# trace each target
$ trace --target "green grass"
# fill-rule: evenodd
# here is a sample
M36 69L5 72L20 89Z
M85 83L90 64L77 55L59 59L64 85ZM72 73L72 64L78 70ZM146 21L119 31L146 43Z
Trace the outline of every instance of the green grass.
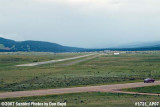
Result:
M69 87L82 86L93 85L108 84L123 83L132 82L143 81L143 79L148 77L152 77L156 79L160 79L160 65L159 67L160 59L160 52L138 52L131 54L122 54L118 56L115 56L110 53L109 55L103 55L90 60L89 60L72 65L68 66L63 66L63 64L68 63L73 61L67 61L59 63L53 64L49 64L31 67L17 67L13 65L27 63L38 61L44 61L54 59L58 59L75 56L87 54L87 53L65 53L60 54L42 53L1 53L0 56L0 91L13 91L26 90L41 89L54 88ZM76 59L79 60L81 59Z
M156 86L149 86L145 87L135 88L123 89L124 91L135 92L148 93L154 93L158 94L156 93L160 94L160 85Z
M76 93L72 94L56 95L43 96L31 97L22 98L6 99L0 99L0 102L43 102L56 102L65 102L67 103L67 107L135 107L135 102L141 102L146 101L148 105L149 102L159 102L160 97L158 96L154 96L136 95L130 95L126 94L112 93L94 92L90 92L88 93Z
M38 52L17 52L13 53L13 52L8 53L10 52L6 52L2 53L1 51L0 56L0 63L3 64L7 64L7 66L12 65L27 63L29 63L43 61L53 60L66 58L73 57L81 55L85 55L87 53L54 53Z

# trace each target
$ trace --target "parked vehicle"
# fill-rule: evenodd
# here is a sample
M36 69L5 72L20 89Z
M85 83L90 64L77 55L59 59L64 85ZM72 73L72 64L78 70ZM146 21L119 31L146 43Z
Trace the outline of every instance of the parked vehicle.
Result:
M149 78L145 79L144 78L144 83L154 83L155 81L155 79Z

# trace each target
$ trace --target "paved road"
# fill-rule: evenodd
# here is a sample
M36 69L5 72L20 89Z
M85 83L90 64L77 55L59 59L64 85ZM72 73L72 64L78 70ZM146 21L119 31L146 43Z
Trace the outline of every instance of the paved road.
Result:
M61 66L68 66L76 64L82 62L92 59L97 57L99 55L93 55L95 56L88 57L84 59L75 60L75 61L68 62L64 64L58 64Z
M119 84L109 85L93 86L82 87L68 88L52 89L36 90L28 91L24 91L10 92L6 92L0 93L0 99L7 98L25 97L34 96L51 95L60 94L71 93L88 92L120 92L121 89L125 88L129 88L142 87L147 86L160 85L160 81L156 81L155 83L145 83L141 82L135 83Z
M97 54L90 54L88 55L78 56L76 57L68 58L56 60L45 61L43 62L38 62L27 64L15 65L18 66L34 66L46 64L53 63L66 61L71 60L77 59L90 56L95 55Z

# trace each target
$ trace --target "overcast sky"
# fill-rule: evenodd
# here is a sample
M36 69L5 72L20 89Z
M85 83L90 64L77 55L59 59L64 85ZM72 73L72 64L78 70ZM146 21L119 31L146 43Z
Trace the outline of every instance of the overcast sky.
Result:
M93 48L100 48L116 46L116 45L134 42L141 41L155 41L160 40L160 0L0 0L0 36L20 41L23 40L33 40L48 41L61 44L63 45L80 47Z

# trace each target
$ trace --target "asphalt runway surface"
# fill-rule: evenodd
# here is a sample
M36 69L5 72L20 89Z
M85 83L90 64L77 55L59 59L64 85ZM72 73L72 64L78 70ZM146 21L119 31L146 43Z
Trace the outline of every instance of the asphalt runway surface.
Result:
M92 56L97 54L90 54L86 55L80 56L68 58L63 59L53 60L48 61L38 62L26 64L17 65L15 65L20 67L29 66L36 66L46 64L53 63L66 61L71 60L82 58Z

